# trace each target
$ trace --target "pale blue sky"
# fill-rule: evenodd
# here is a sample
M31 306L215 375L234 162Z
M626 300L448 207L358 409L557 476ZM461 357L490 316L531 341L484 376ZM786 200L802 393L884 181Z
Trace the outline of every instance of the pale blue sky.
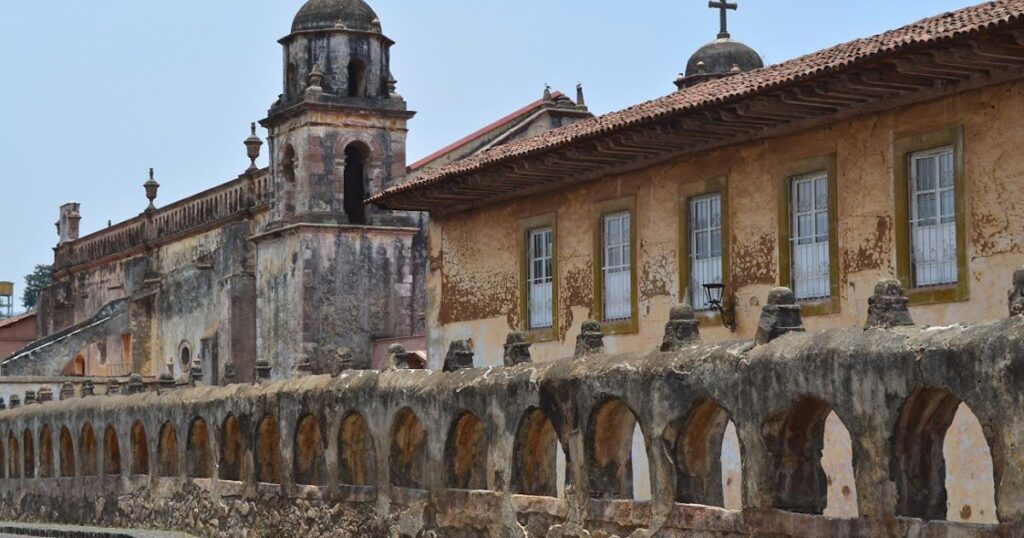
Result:
M146 205L142 186L148 167L155 167L161 187L159 206L237 176L248 165L241 142L251 121L260 120L281 89L279 40L304 0L0 0L0 116L5 124L0 137L0 280L15 280L20 300L23 277L35 263L51 263L59 204L74 200L82 203L82 234L138 214ZM391 54L398 89L418 115L410 124L409 163L541 96L545 82L568 93L582 80L592 112L605 113L668 93L690 54L718 33L718 14L703 0L514 0L369 0L382 20L385 33L397 42ZM974 4L969 0L860 0L856 2L809 0L739 0L740 10L730 16L732 36L760 50L767 63L775 63L850 39L870 35L946 11Z

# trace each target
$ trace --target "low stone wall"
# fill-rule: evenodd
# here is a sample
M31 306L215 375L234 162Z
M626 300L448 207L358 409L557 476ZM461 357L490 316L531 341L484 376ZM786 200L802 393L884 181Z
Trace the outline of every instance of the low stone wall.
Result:
M208 536L662 536L709 536L1018 535L1024 532L1024 390L1024 316L968 326L920 328L882 320L889 327L841 329L812 334L798 332L799 314L772 299L762 343L702 344L692 325L673 312L664 351L619 355L602 353L600 334L585 333L576 357L545 364L529 364L524 343L510 338L509 367L474 369L466 348L452 349L445 371L401 370L350 372L270 383L57 401L0 412L0 445L5 463L0 487L0 518L184 530ZM942 523L947 511L942 440L959 405L967 404L979 419L991 452L999 526ZM833 411L850 431L859 519L839 520L823 518L827 480L820 463L825 418ZM741 445L743 511L723 511L719 458L723 428L733 421ZM632 502L632 431L641 430L650 466L652 502ZM557 498L556 451L561 450L567 463L565 498Z

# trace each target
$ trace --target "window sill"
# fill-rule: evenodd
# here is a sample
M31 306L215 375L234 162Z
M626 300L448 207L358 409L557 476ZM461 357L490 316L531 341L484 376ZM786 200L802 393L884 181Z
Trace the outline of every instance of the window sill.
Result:
M634 334L639 332L639 327L636 317L624 320L606 321L600 322L603 334L606 335L611 335Z
M534 329L524 331L528 342L534 344L549 342L558 340L557 330L554 326L550 328Z
M969 293L967 292L965 283L942 286L909 289L905 291L905 295L909 300L909 306L919 306L961 302L965 302L969 300Z
M827 298L808 300L802 300L797 303L801 308L801 315L804 317L810 317L830 315L840 313L841 309L838 297Z

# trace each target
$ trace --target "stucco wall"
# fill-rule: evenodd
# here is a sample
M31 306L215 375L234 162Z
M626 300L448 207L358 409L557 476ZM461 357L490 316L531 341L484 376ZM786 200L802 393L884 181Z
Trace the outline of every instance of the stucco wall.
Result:
M860 298L870 291L879 278L895 274L893 141L897 136L963 126L970 299L964 302L912 307L919 324L943 325L1001 314L1005 308L1004 283L988 275L1007 274L1024 260L1024 242L1014 231L1024 226L1024 205L1016 185L1024 174L1024 162L1017 148L1024 142L1024 84L1012 82L912 107L858 118L790 136L680 158L667 163L548 194L525 197L471 211L434 217L431 225L429 303L431 356L442 356L450 341L471 336L479 345L481 362L494 365L500 362L500 346L507 332L519 328L520 223L527 218L554 213L557 217L558 340L536 343L534 355L544 361L572 352L572 338L583 319L592 315L595 206L602 201L632 196L636 198L636 269L639 283L639 332L609 337L606 341L611 350L649 349L660 338L668 307L679 300L680 199L695 183L715 178L727 180L730 228L731 282L737 301L738 329L734 335L714 324L703 328L707 339L752 338L763 297L778 281L778 202L785 163L835 153L837 170L841 309L837 314L806 317L810 329L862 324L867 306Z

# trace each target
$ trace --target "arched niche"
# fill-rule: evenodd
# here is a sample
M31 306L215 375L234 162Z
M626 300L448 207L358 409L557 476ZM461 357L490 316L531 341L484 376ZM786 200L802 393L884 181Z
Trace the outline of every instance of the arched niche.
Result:
M243 438L238 420L234 414L230 414L224 419L221 430L221 435L219 469L219 477L223 480L240 481L242 477L242 464L244 455Z
M16 435L11 431L8 436L8 477L13 479L21 477L21 455L19 449L19 443Z
M456 489L483 490L488 488L487 471L487 459L488 441L486 432L483 424L476 416L468 412L463 412L456 419L450 427L445 449L445 464L447 487Z
M366 486L376 485L377 476L376 469L376 458L374 441L364 418L358 412L350 411L342 420L339 430L338 449L339 453L338 458L340 475L340 482L347 485Z
M716 402L710 399L704 399L695 403L686 415L672 422L665 430L664 439L669 446L675 470L675 502L726 507L726 491L730 486L723 470L723 461L735 456L738 461L740 454L723 454L728 447L725 442L730 423L729 413Z
M27 478L35 478L36 474L35 461L35 454L33 438L31 430L25 429L22 436L22 446L24 457L23 463L24 475Z
M904 404L894 433L893 458L897 492L897 515L930 520L948 519L986 523L998 522L995 513L994 468L991 450L977 417L964 403L947 389L935 387L925 387L915 391ZM947 462L947 454L956 458ZM953 430L955 420L958 427Z
M370 150L366 145L360 142L354 142L345 147L345 165L343 181L344 187L343 198L344 208L349 224L366 224L366 207L365 200L367 196L367 165L370 155Z
M649 485L645 488L636 487L634 480L634 466L647 471L646 458L646 444L635 415L624 401L612 397L596 407L591 415L586 445L589 473L590 491L591 497L606 499L625 499L646 500L649 496ZM650 484L646 479L641 483ZM640 459L640 463L633 460Z
M59 448L60 470L61 477L75 477L75 460L73 440L70 430L66 426L62 426L59 437Z
M121 458L119 441L116 430L113 424L108 424L104 433L104 473L109 476L121 475Z
M188 472L188 476L194 478L211 478L212 460L209 430L206 421L200 417L195 417L190 424L186 445L186 452Z
M178 454L178 443L176 431L172 423L169 420L162 425L159 435L157 451L158 465L158 476L163 477L175 477L179 476Z
M256 477L259 482L275 484L281 484L282 478L281 438L277 419L273 415L267 414L261 420L258 425L256 434Z
M326 485L326 467L324 441L318 419L313 414L306 414L297 423L294 441L293 461L294 465L294 477L295 483L305 485Z
M42 427L39 438L39 448L40 452L39 465L40 477L45 478L54 478L53 451L52 431L48 424Z
M131 459L131 474L144 476L149 474L149 453L145 428L141 421L135 421L132 427L130 436L132 461Z
M396 414L391 431L390 464L390 479L392 486L421 489L425 488L425 466L427 434L415 412L408 408L404 408Z
M512 481L514 492L524 495L558 497L558 462L559 454L564 453L552 422L542 410L532 407L524 413L517 430L513 451L514 460Z
M95 432L91 424L87 422L81 429L79 441L79 450L81 465L81 475L90 477L98 475L98 459L97 442Z
M835 440L841 438L833 435L826 436L826 425L832 415L833 431L844 432L848 440L849 434L839 418L828 403L814 397L800 397L791 408L770 418L763 427L765 442L773 461L772 486L774 508L795 512L822 515L829 509L829 476L825 467L842 470L838 474L853 476L852 453L831 450ZM856 517L856 499L854 495L844 501L848 507L834 510L846 516ZM833 459L827 460L823 459L826 455ZM829 446L826 452L826 442Z

